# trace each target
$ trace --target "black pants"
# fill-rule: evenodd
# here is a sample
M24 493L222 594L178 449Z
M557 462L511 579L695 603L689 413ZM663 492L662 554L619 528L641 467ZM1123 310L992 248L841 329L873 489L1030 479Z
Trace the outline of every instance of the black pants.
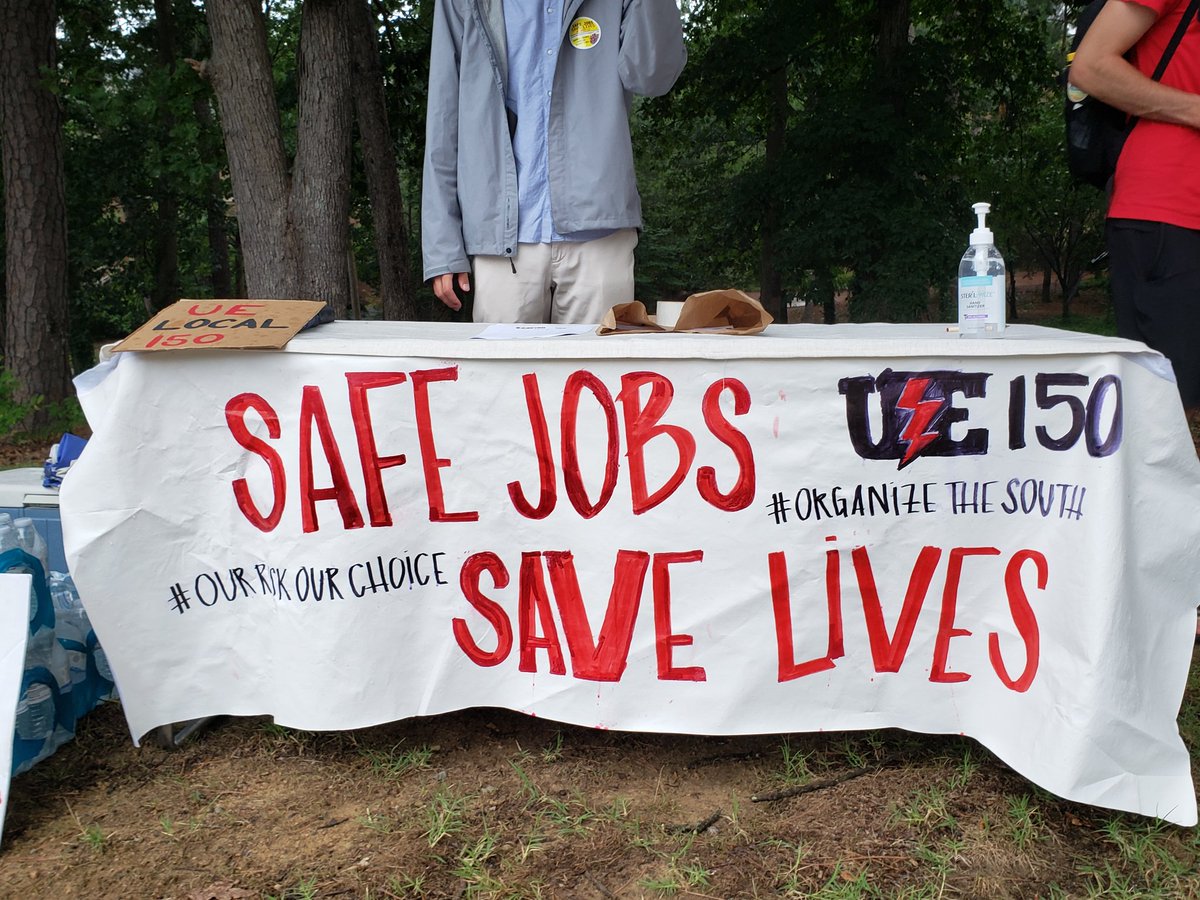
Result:
M1110 287L1115 310L1118 334L1122 337L1141 341L1168 357L1174 369L1180 395L1185 408L1200 407L1200 231L1157 222L1128 219L1109 219L1105 228L1111 275Z

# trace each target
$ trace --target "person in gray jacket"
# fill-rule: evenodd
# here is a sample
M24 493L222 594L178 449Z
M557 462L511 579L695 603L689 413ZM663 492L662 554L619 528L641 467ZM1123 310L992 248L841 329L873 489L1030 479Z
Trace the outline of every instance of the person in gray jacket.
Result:
M642 219L628 121L633 95L658 96L670 90L687 60L677 0L542 0L536 5L509 0L436 0L432 35L422 205L424 276L440 300L453 310L462 308L458 292L469 291L474 270L474 321L597 323L610 306L633 299L633 253Z

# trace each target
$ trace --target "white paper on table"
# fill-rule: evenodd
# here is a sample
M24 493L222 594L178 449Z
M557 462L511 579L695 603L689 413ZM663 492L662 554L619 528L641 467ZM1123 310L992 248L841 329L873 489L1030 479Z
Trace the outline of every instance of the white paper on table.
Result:
M595 331L597 325L512 324L500 323L489 325L478 334L474 335L474 339L491 340L515 340L538 339L585 334Z

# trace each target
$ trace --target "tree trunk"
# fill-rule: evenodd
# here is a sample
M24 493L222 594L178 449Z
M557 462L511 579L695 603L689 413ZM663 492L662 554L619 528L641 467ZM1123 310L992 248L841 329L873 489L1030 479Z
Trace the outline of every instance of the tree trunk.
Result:
M234 293L234 275L231 265L231 241L228 217L231 209L224 180L226 169L221 136L214 113L213 104L215 100L210 91L197 91L192 94L192 112L198 127L197 136L197 153L205 170L209 173L203 193L209 262L208 282L211 296L215 298L232 298L244 295ZM191 57L203 56L207 51L208 30L199 28L192 29ZM185 62L203 73L204 65L189 57ZM195 14L204 17L201 9Z
M1006 270L1007 279L1007 320L1010 322L1015 322L1019 320L1019 314L1016 272L1016 266L1008 266Z
M203 69L217 96L236 205L247 292L253 298L298 298L300 266L296 238L288 222L290 183L261 6L256 0L206 0L206 13L213 47L211 57Z
M349 251L350 141L352 123L347 0L307 0L303 5L298 60L297 149L289 177L261 7L257 0L207 0L206 11L213 45L212 58L202 67L217 95L237 210L246 281L250 298L322 299L331 305L336 316L344 316L348 305L347 255Z
M230 266L230 243L226 220L227 205L225 198L225 188L217 164L218 153L207 137L214 124L211 108L207 97L199 96L193 101L193 110L200 127L199 153L204 165L211 171L207 181L205 201L210 268L209 280L213 298L231 298L235 296Z
M170 178L165 174L159 174L156 184L155 270L156 274L150 304L152 313L169 305L179 298L178 200ZM171 0L154 0L158 63L169 76L174 72L176 61L175 23ZM159 154L165 153L165 148L169 146L174 123L169 97L161 94L158 98L157 125Z
M297 149L294 163L291 210L302 266L298 297L324 300L332 305L337 318L345 317L349 302L347 263L349 251L350 163L352 116L351 66L347 23L349 0L306 0L303 9L299 54Z
M368 7L368 0L352 0L350 26L353 68L354 105L374 223L375 242L379 265L382 318L386 320L412 320L418 318L415 293L411 279L405 207L398 175L398 164L390 132L384 94L384 84L374 17Z
M823 299L822 308L824 324L836 324L837 320L836 297L836 285L832 272L825 270L820 270L817 275L818 293Z
M769 73L768 90L769 124L765 142L764 174L767 190L763 200L763 211L760 226L760 302L782 323L787 323L787 307L782 288L782 277L778 265L777 245L780 222L779 176L783 156L789 107L788 96L788 71L785 63Z
M888 98L897 114L901 112L904 102L904 86L899 76L900 62L908 47L910 23L910 0L878 0L878 34L877 67L882 95Z
M48 403L57 403L72 394L69 365L66 210L61 110L55 92L57 10L53 0L0 0L0 120L3 124L0 146L5 196L5 267L6 309L4 366L17 378L14 399L25 403L40 395ZM45 409L30 422L30 426L46 424Z

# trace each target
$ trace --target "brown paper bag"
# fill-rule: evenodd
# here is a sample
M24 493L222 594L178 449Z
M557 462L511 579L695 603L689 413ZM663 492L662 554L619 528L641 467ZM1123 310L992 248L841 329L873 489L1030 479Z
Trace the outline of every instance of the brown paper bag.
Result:
M669 329L659 326L648 313L644 304L638 300L618 305L609 310L597 331L601 335L623 333L691 333L745 335L758 334L774 319L759 302L742 291L733 288L693 294L686 299L675 326Z

